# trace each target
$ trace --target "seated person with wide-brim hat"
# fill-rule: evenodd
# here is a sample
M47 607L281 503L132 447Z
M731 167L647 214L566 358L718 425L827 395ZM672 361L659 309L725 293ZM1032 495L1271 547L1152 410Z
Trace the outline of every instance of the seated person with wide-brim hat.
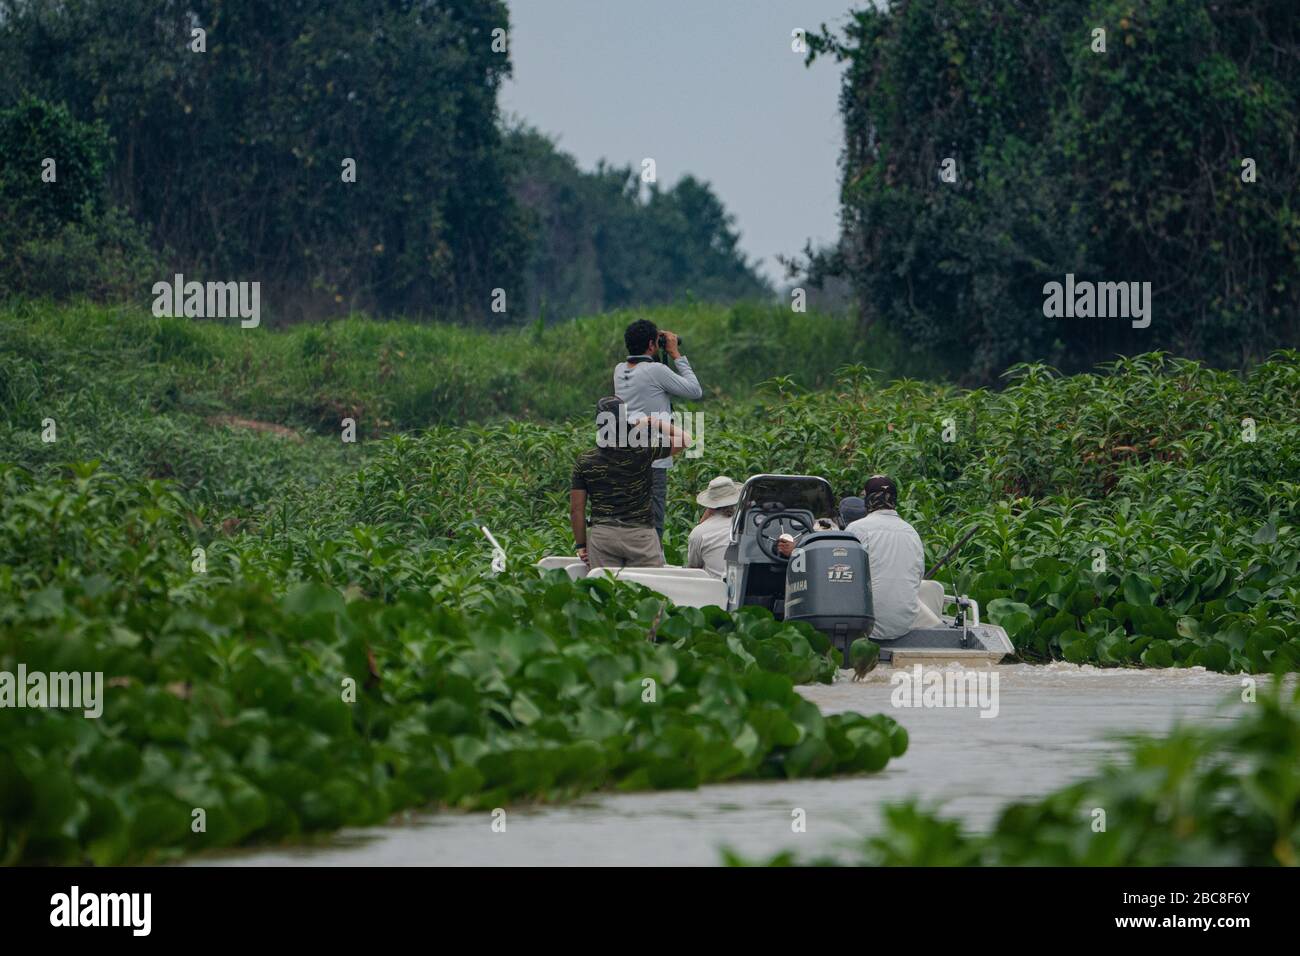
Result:
M705 508L700 523L691 531L688 542L687 568L702 568L720 578L725 576L726 569L725 552L730 542L732 518L741 493L741 486L728 476L720 476L711 480L707 488L697 496L697 503Z

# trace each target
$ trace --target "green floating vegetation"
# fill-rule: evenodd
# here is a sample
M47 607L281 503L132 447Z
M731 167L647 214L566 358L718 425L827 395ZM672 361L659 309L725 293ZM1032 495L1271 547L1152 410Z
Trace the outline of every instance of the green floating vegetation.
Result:
M880 833L865 838L854 850L859 865L948 866L1300 866L1300 690L1277 683L1249 704L1245 714L1204 727L1179 727L1166 736L1133 738L1125 759L1107 765L1090 778L1036 800L1007 805L989 833L971 834L957 821L912 802L885 806ZM830 854L810 860L785 852L766 861L767 865L841 865L845 857ZM751 862L727 852L726 861L740 866Z
M472 809L563 799L594 789L680 788L736 778L797 777L877 771L907 748L906 732L888 716L826 715L794 690L796 682L829 681L835 671L824 636L802 624L781 624L762 610L679 609L639 588L608 581L572 582L558 571L543 578L531 569L494 578L445 551L425 555L434 587L409 586L385 599L303 577L313 567L338 570L348 559L336 551L300 555L295 581L238 570L253 556L214 542L197 574L186 502L163 482L124 482L86 469L67 483L34 485L24 472L0 468L5 500L0 552L22 557L0 570L0 671L103 672L102 716L92 720L71 709L0 708L0 862L119 864L383 821L402 808L434 805Z
M835 389L803 394L784 379L772 382L775 395L754 403L705 406L700 458L677 458L669 486L668 560L682 564L686 536L699 511L692 497L718 473L742 478L762 472L822 475L843 495L858 491L869 474L887 472L901 484L900 513L917 527L932 562L974 525L978 532L939 576L979 602L986 618L1005 627L1022 658L1115 666L1202 666L1215 671L1261 673L1300 665L1300 354L1291 350L1240 375L1155 353L1118 361L1097 374L1062 376L1043 366L1019 366L1003 391L965 390L904 380L880 384L860 366L842 369ZM369 522L453 543L477 536L476 525L487 522L515 554L568 549L568 478L574 457L592 441L586 420L569 426L540 427L519 423L436 430L384 443L351 482L341 484L318 506L338 526Z
M256 359L225 332L197 324L76 324L87 312L21 307L3 331L35 314L51 334L49 374L29 333L0 360L0 436L18 464L0 465L0 671L103 672L104 714L0 707L0 861L127 863L379 822L401 808L429 805L470 808L565 798L590 789L692 786L715 780L875 771L905 747L905 732L886 717L822 716L793 686L828 679L833 667L818 633L755 609L736 614L676 608L642 590L538 575L528 566L537 556L571 549L566 495L573 459L592 442L589 414L567 423L509 422L433 429L355 445L227 422L277 407L239 404L270 381L269 396L296 392L290 367L323 336L350 336L354 346L420 331L365 322L274 337ZM1018 367L997 393L904 381L880 383L863 367L843 367L830 390L804 393L789 378L773 379L756 399L704 403L703 457L678 459L669 488L668 559L680 563L686 532L698 514L692 495L715 474L820 473L845 494L881 470L900 480L901 508L936 557L974 523L979 531L942 575L1009 631L1021 658L1125 666L1189 666L1257 673L1300 669L1300 353L1285 352L1241 375L1154 354L1120 361L1096 374L1063 377L1041 366ZM483 524L508 548L510 573L492 579ZM135 340L142 362L128 365L114 348ZM59 441L42 441L43 417L55 418ZM303 407L289 423L306 430L314 421ZM713 324L727 332L737 312Z

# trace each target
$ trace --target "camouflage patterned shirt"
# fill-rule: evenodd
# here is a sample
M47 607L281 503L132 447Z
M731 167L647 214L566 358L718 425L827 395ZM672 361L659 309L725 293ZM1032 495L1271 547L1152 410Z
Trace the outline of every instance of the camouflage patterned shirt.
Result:
M595 448L579 456L572 473L571 489L585 491L590 505L591 524L618 524L637 527L653 527L652 496L652 466L655 461L672 455L672 449L665 444L645 447Z

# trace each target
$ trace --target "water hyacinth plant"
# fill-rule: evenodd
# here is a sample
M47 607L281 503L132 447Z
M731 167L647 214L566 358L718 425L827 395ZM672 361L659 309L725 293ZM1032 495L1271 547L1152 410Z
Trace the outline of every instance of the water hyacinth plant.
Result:
M423 576L380 596L365 593L377 577L393 578L382 544L366 533L339 548L313 541L240 551L241 538L211 547L201 574L192 565L193 527L183 498L163 482L127 482L85 469L67 482L37 485L23 471L0 470L6 505L0 551L20 558L0 572L0 671L102 672L108 685L99 719L60 709L0 708L0 861L121 863L383 821L398 809L428 804L484 810L524 801L563 799L589 790L686 787L740 777L795 777L878 770L906 749L906 733L889 717L825 715L794 691L795 682L829 681L835 669L824 637L803 624L779 624L767 612L678 609L640 589L608 581L572 582L559 571L543 578L530 568L496 578L445 550L423 555Z
M832 678L824 638L804 625L777 623L766 610L681 609L634 587L539 576L530 565L540 554L570 551L566 496L573 459L593 441L589 418L437 426L348 445L307 417L249 424L259 387L279 373L244 365L225 336L125 329L158 347L159 375L98 369L95 349L78 349L69 325L44 378L24 356L0 362L0 427L13 461L0 465L0 670L101 671L107 680L103 717L92 721L62 710L0 709L0 859L53 862L146 860L381 821L397 809L427 805L480 809L613 787L680 787L727 779L875 771L905 748L907 734L887 717L823 716L793 686ZM892 473L932 559L974 525L977 534L941 575L1009 631L1022 659L1253 672L1295 669L1300 659L1300 555L1294 536L1300 485L1300 355L1291 351L1240 375L1153 355L1121 361L1092 375L1062 377L1041 366L1015 369L1001 391L969 391L908 380L880 383L862 366L843 367L832 389L806 392L786 376L755 397L703 402L702 456L678 459L670 481L667 557L680 564L698 490L714 475L771 472L822 474L844 495L874 472ZM196 360L221 369L220 388L200 392L168 363L196 348ZM49 380L57 383L57 442L40 437ZM508 550L507 573L493 577L485 524Z
M979 600L988 618L1006 628L1023 659L1135 666L1201 666L1220 671L1264 672L1300 666L1300 554L1295 535L1300 513L1300 353L1288 351L1240 376L1157 354L1119 361L1097 374L1061 377L1042 367L1020 367L1002 392L966 391L905 380L879 386L863 368L842 369L839 389L800 394L779 382L771 399L706 407L702 457L678 459L670 486L668 558L682 560L685 536L697 513L692 496L714 476L776 472L824 475L842 495L857 492L868 474L888 472L901 486L900 511L919 531L932 561L974 525L978 533L938 577ZM591 440L586 423L546 428L511 423L460 429L438 429L388 442L329 502L339 522L379 523L445 542L476 539L478 523L491 522L514 550L528 556L567 548L567 475L573 459Z

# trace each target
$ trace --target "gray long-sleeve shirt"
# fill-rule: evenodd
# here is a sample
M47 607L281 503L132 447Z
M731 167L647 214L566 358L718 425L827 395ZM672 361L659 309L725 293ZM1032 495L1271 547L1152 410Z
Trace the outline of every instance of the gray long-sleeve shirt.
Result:
M681 355L674 363L677 371L648 357L631 356L614 367L614 394L626 402L629 420L646 415L656 418L665 418L671 415L671 396L698 400L704 393L686 357ZM669 457L655 462L654 467L663 468L671 467L673 459Z
M688 549L687 568L704 568L718 578L724 578L726 574L726 565L725 552L730 543L732 518L726 515L714 513L695 527L690 533L688 540Z
M875 623L871 637L877 640L894 640L912 629L920 611L919 591L925 568L924 548L917 532L892 509L879 509L852 523L845 529L861 541L868 554Z

